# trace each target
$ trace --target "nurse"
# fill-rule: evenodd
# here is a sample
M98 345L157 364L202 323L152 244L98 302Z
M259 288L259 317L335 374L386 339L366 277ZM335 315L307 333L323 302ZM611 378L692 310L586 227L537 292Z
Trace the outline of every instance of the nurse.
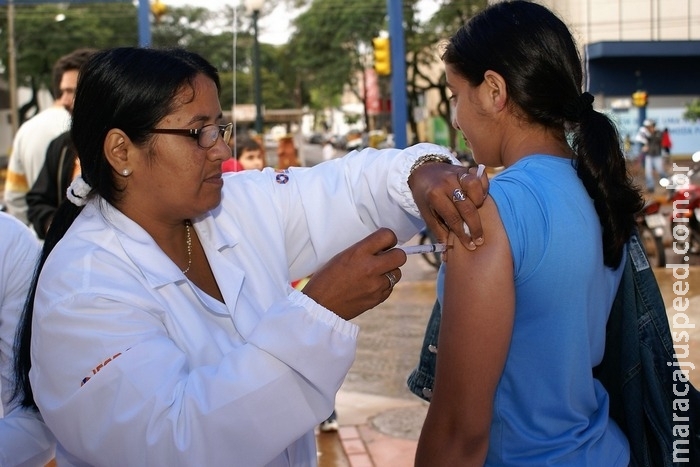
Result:
M230 158L231 125L222 125L218 72L200 56L181 50L118 48L98 52L81 70L71 131L80 160L82 177L75 180L47 235L40 271L33 285L34 300L24 317L19 377L24 389L24 405L37 407L57 439L58 465L179 466L307 466L316 464L315 427L333 411L335 395L354 359L358 327L348 321L385 300L400 277L406 254L392 247L413 237L423 225L419 210L445 240L448 229L455 230L467 249L480 243L481 229L476 210L488 188L488 182L458 166L446 148L424 143L402 150L365 150L317 166L277 172L269 168L222 176L221 163ZM289 282L315 273L301 292L293 289ZM475 240L463 232L466 220Z
M15 333L19 322L36 261L40 252L40 244L34 233L17 218L0 211L0 290L0 391L2 404L0 408L0 466L26 467L43 466L54 456L55 440L52 434L37 412L20 406L17 400L13 400L13 372Z

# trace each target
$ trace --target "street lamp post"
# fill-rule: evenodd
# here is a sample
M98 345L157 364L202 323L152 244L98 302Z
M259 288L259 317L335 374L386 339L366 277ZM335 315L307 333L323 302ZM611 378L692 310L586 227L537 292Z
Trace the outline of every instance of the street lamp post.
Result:
M260 66L260 46L258 36L258 24L259 14L265 0L246 0L246 5L247 9L252 15L253 20L254 40L254 97L256 110L255 121L255 130L258 135L262 134L263 130L262 104L261 89Z
M9 89L10 111L11 111L10 120L12 134L13 138L18 129L19 123L17 95L17 82L16 59L15 31L14 24L14 19L15 13L13 1L11 0L8 3L8 59Z

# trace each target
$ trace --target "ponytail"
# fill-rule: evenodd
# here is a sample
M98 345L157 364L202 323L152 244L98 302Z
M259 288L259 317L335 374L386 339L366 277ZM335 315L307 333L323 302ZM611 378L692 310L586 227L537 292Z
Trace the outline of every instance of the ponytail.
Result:
M594 97L588 93L583 93L576 102L565 107L564 112L567 119L573 123L572 147L577 157L577 174L591 197L602 226L604 262L608 267L616 267L621 263L624 246L631 234L635 224L635 214L643 208L643 201L639 190L635 188L631 177L628 172L617 129L607 116L594 110L591 105Z
M607 266L616 267L621 263L624 246L635 226L635 215L643 206L641 194L634 186L627 170L617 130L607 116L594 110L592 106L594 96L587 92L581 93L583 78L580 55L570 31L564 22L544 6L528 1L495 2L475 16L450 39L442 59L473 86L480 85L487 70L492 70L503 76L508 86L508 97L518 109L525 120L549 129L564 141L570 135L578 175L593 201L602 226L604 262Z

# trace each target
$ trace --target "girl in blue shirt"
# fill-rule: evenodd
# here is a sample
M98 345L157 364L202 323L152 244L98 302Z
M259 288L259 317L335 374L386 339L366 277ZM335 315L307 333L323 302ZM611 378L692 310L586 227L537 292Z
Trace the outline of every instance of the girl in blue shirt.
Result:
M492 180L489 195L480 212L486 243L472 253L453 241L439 278L439 298L443 310L437 354L436 380L428 414L419 441L415 465L628 466L629 446L623 432L608 416L608 395L591 371L603 358L606 322L622 273L624 245L634 227L634 215L641 207L641 196L629 181L616 129L606 116L592 109L593 95L581 91L583 74L576 46L565 24L543 6L521 0L495 3L471 19L450 41L443 56L453 109L453 125L464 135L478 163L506 169Z

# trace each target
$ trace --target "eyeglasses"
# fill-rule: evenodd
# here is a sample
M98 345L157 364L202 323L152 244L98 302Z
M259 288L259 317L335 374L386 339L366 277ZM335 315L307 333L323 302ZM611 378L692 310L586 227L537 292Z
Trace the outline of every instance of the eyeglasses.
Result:
M197 143L201 148L206 149L213 147L216 143L217 140L220 134L225 144L229 144L231 138L233 127L233 123L229 123L225 125L210 124L206 125L199 129L169 129L157 128L149 130L151 133L172 134L181 135L191 137L197 140Z

